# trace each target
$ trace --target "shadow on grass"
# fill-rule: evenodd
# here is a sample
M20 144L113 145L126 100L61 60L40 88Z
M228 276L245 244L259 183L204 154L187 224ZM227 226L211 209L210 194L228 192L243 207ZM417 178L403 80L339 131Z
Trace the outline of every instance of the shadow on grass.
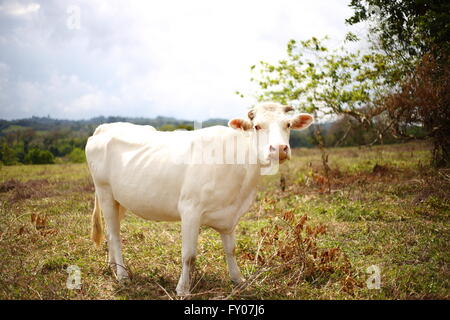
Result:
M176 288L178 281L178 275L164 276L151 276L141 273L134 273L129 280L122 282L112 279L110 280L115 281L114 286L114 294L117 299L134 300L159 300L182 299L176 295ZM191 287L191 295L183 299L223 299L230 293L233 288L231 281L222 279L214 275L196 274Z

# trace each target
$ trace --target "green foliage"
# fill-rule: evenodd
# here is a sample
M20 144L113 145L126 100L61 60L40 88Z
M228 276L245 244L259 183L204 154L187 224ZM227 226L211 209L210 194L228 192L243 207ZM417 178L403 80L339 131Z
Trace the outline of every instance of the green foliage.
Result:
M292 131L290 135L290 140L289 140L291 147L313 147L315 143L314 138L313 131L311 127L306 130L302 131Z
M401 1L383 0L352 0L350 6L354 11L353 16L346 20L348 24L355 24L364 21L374 21L371 27L371 32L375 37L381 48L390 54L398 57L398 62L409 62L415 57L419 57L428 52L434 49L435 45L445 47L448 53L450 36L450 2L443 0L405 0Z
M388 118L391 123L394 134L400 136L408 136L409 126L420 124L423 128L422 135L433 139L434 147L433 165L438 166L450 166L450 131L447 126L450 119L449 107L450 99L448 86L450 74L449 70L450 40L450 2L441 0L407 0L401 1L379 0L352 0L350 5L354 10L353 16L346 20L350 24L355 24L363 21L370 22L370 39L374 50L381 50L386 53L392 62L392 67L402 76L399 81L391 84L391 91L384 97L382 104L388 111Z
M42 150L34 148L27 153L27 154L24 159L25 163L32 164L53 164L54 162L54 157L52 153L46 150Z
M284 104L297 105L300 110L316 114L317 118L328 117L337 118L338 123L342 117L347 119L345 123L345 131L349 131L353 140L359 139L359 143L364 144L371 143L385 137L389 125L383 119L385 111L378 103L400 77L397 69L392 67L392 61L388 56L378 52L374 52L362 54L358 51L352 52L342 47L331 52L326 45L326 39L322 40L313 37L305 41L290 40L287 45L287 57L275 64L261 61L258 68L254 66L250 67L255 75L251 80L259 85L259 89L256 99L260 101L276 101ZM325 138L325 144L336 143L344 136L344 132L338 137ZM346 41L356 41L357 37L349 33ZM364 132L364 136L353 136L357 132ZM368 141L370 136L372 140Z
M158 130L163 131L167 131L182 130L186 130L190 131L194 129L192 125L184 124L175 125L173 124L164 124L158 128Z
M269 100L276 101L286 104L297 104L301 110L317 113L321 115L351 115L361 122L365 121L368 117L373 103L382 93L386 83L393 81L395 76L389 72L389 61L383 54L375 53L362 55L358 52L353 53L341 48L332 52L328 49L322 41L314 37L305 41L290 40L287 45L287 57L274 65L264 62L260 62L260 68L254 69L257 75L251 80L259 84L261 93L256 97L260 101Z
M73 149L69 155L69 158L71 162L76 163L82 163L86 161L86 159L85 152L81 149L76 147L76 148Z
M167 124L163 125L160 127L159 128L160 131L173 131L177 128L172 124Z
M190 131L194 130L194 127L191 125L185 124L181 124L177 126L177 130L185 130Z
M16 163L17 161L16 155L13 149L9 147L6 143L2 143L1 145L0 143L0 163L2 163L6 165L12 165Z

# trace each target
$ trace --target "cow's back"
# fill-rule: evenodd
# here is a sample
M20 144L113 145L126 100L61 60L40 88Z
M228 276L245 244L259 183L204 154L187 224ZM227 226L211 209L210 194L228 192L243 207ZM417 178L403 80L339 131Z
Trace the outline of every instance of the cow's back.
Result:
M99 125L94 132L93 136L101 134L107 134L119 136L122 135L126 135L132 132L133 133L139 132L143 134L151 132L156 131L156 129L149 125L136 125L131 123L123 122L117 122L115 123L108 123Z

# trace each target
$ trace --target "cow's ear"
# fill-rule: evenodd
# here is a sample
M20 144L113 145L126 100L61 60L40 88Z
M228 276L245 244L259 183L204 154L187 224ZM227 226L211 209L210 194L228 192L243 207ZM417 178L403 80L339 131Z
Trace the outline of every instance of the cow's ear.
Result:
M238 118L233 118L235 119L231 119L228 123L228 126L234 129L237 129L248 130L252 128L252 123L249 121L244 119Z
M314 121L314 119L312 115L303 113L293 117L290 121L290 128L294 130L298 130L305 129L311 125Z

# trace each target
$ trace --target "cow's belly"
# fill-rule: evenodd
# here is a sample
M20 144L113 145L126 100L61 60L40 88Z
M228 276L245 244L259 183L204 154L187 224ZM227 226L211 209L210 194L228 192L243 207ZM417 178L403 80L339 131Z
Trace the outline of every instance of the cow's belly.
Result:
M209 212L202 217L201 224L211 227L215 229L220 232L229 232L233 230L237 224L241 216L248 211L254 201L256 193L256 189L247 194L243 194L241 197L237 198L233 204L226 206L221 208L219 207L215 210Z
M166 153L143 149L144 155L137 152L131 155L124 153L124 156L114 161L107 180L113 194L114 199L128 210L145 219L163 221L175 221L181 219L177 209L177 205L179 198L183 174L185 167L180 164L173 164Z
M186 178L180 196L179 208L182 214L201 214L200 222L217 230L226 232L233 230L239 219L248 209L251 205L255 196L256 184L259 176L256 172L257 166L215 165L204 165L202 166L191 166L186 169Z
M145 192L145 189L141 192L135 192L134 194L126 196L122 194L115 195L114 188L113 190L114 198L124 207L128 210L146 220L165 221L176 221L180 220L180 216L176 206L177 200L178 200L176 194L165 194L158 192Z

